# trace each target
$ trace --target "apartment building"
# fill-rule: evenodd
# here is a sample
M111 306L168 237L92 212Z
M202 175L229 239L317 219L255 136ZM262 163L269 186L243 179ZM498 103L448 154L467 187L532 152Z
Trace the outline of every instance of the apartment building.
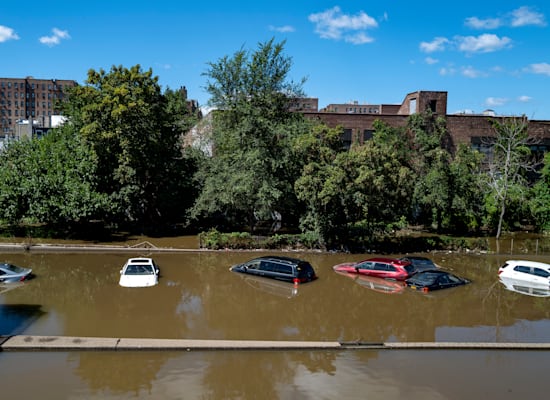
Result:
M47 131L52 125L52 117L60 115L59 102L63 100L66 95L66 89L76 86L78 82L71 80L45 79L36 79L32 77L24 78L0 78L0 138L18 138L24 135L33 134L37 131Z

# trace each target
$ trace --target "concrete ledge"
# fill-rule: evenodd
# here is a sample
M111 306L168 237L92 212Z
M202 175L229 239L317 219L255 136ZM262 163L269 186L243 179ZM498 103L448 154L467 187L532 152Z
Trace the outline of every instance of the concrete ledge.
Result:
M88 350L103 351L139 351L148 350L153 351L168 350L172 351L213 350L349 350L355 349L386 350L467 350L475 349L480 350L550 350L550 343L504 343L482 342L400 342L378 343L356 342L316 341L267 341L245 340L209 340L175 339L124 338L70 337L60 336L0 336L0 351L84 351Z

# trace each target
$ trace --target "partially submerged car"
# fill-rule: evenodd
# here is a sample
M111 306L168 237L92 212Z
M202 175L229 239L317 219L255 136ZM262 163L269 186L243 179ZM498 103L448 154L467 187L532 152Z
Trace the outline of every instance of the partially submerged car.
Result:
M530 283L534 284L545 285L546 287L550 287L550 264L539 262L523 260L508 260L498 269L498 276L501 278L508 278Z
M148 287L156 285L158 282L159 269L158 267L152 258L129 258L120 271L120 276L119 285L125 287Z
M0 263L0 283L6 283L21 282L30 279L32 275L32 269L18 266L8 263Z
M436 270L440 267L430 259L426 257L418 256L406 256L399 259L411 262L414 267L415 272L419 272L431 270Z
M296 284L308 282L315 280L317 276L313 268L309 262L296 258L280 256L263 256L247 261L247 262L235 265L230 268L231 271L290 282Z
M459 277L449 272L441 270L431 270L417 273L405 281L406 283L411 289L426 292L444 289L464 285L471 282L467 279Z
M386 279L390 279L403 281L411 276L415 273L415 268L411 262L395 258L378 257L368 259L358 262L343 263L333 266L333 270L336 272L356 273Z

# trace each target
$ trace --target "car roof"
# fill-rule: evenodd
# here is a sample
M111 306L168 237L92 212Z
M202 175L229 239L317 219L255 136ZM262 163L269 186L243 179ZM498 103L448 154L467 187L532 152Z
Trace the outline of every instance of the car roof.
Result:
M398 265L402 265L402 266L410 264L411 262L406 260L402 260L397 258L385 257L373 257L375 258L371 258L360 261L363 262L368 262L366 261L373 262L378 262L389 263Z
M525 260L510 260L506 261L506 264L511 265L519 265L531 267L535 267L545 269L550 271L550 264L545 264L547 263L533 261Z
M250 261L259 260L265 260L282 262L286 263L297 264L302 263L307 261L291 257L285 256L278 256L274 255L276 256L264 256L256 258Z
M151 258L147 258L142 257L138 258L132 258L128 259L127 263L130 264L151 264L153 263L153 259Z

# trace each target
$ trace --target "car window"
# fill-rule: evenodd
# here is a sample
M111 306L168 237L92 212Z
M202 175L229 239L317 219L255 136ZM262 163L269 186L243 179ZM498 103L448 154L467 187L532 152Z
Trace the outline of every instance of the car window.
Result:
M389 271L389 265L384 263L376 262L375 265L374 269L380 271Z
M453 275L448 275L448 278L450 282L455 283L459 283L462 281L459 278Z
M361 269L370 270L374 270L375 268L375 264L372 262L370 262L366 261L368 262L363 262L357 265L356 268Z
M274 263L273 263L269 261L261 261L259 270L260 269L261 271L272 272L274 269Z
M245 265L247 269L251 269L255 270L259 269L260 263L259 261L254 261Z
M538 268L534 268L534 275L546 278L550 276L550 273L548 271Z
M530 274L531 273L531 269L530 267L518 265L513 269L518 272L526 273Z
M292 268L290 265L286 265L277 263L274 263L273 270L273 271L279 273L292 275Z

